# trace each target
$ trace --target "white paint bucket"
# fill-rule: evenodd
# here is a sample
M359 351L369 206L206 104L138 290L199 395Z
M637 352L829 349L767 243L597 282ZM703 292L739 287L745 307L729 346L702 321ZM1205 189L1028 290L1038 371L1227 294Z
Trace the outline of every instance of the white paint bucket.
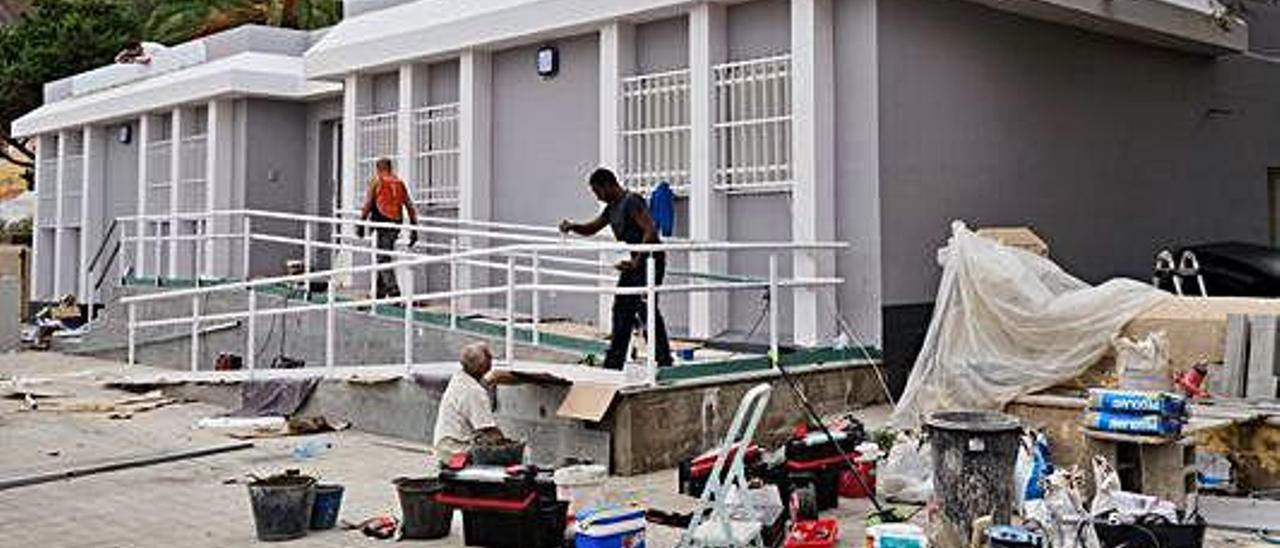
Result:
M877 524L866 529L865 548L928 548L928 540L921 526L905 523Z
M576 465L557 469L554 474L554 478L557 488L557 500L570 502L569 514L572 515L582 508L592 506L603 502L604 492L604 484L608 476L607 467L600 465Z

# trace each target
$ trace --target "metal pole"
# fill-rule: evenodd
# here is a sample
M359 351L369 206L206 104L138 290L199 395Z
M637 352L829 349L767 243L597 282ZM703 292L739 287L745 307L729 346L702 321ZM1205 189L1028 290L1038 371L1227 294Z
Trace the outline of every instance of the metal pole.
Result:
M198 371L199 355L199 328L200 306L200 295L193 295L191 300L192 320L191 324L190 357L192 371Z
M247 369L251 371L255 369L255 364L256 358L255 354L256 340L257 306L256 291L252 288L248 288L248 308L247 327L246 350L245 361Z
M331 372L335 363L335 343L334 338L335 334L336 314L335 302L336 284L336 276L332 274L328 277L327 292L327 298L325 314L325 365Z
M131 366L136 363L136 303L129 303L128 308L128 321L127 325L128 337L128 357L127 364Z
M457 298L453 293L457 291L458 287L457 264L458 242L456 237L450 239L450 248L449 252L451 257L449 264L450 285L449 286L450 293L449 302L449 321L451 329L457 329Z
M768 294L769 316L769 355L772 360L776 360L779 358L778 351L778 312L777 308L778 304L778 263L776 253L771 253L769 257L769 262L768 271L769 277Z
M534 251L532 255L532 281L534 288L531 295L531 312L532 316L531 323L531 338L534 345L540 344L539 322L541 309L540 302L540 293L537 287L541 283L540 268L540 257L539 252Z
M247 214L242 217L242 281L248 281L250 277L250 254L251 232L251 218Z
M656 320L656 263L655 254L650 252L646 259L646 342L645 376L648 382L656 381Z
M515 298L515 255L508 255L507 263L506 319L505 350L504 355L509 365L514 363L514 330Z
M313 233L313 225L311 221L304 221L304 273L309 274L312 272L312 266L314 250L312 245Z
M371 251L369 254L370 266L376 265L379 257L377 246L377 240L376 229L370 229L367 231L373 234L373 242L368 244ZM375 269L370 271L369 295L373 298L378 298L377 287L378 278L381 274L380 269ZM369 314L377 316L377 304L369 306Z
M402 288L403 296L403 341L404 363L407 375L413 363L413 311L414 295L415 291L414 286L414 278L412 268L407 268L408 274L405 280L404 287Z
M162 277L164 272L163 266L162 253L163 249L168 243L162 234L164 225L163 223L154 223L156 238L154 242L155 280L155 284L158 288L162 282Z
M202 249L204 245L203 239L205 234L202 221L198 219L194 221L194 228L196 237L193 241L194 264L192 273L195 287L201 287L201 275L203 263L202 258Z

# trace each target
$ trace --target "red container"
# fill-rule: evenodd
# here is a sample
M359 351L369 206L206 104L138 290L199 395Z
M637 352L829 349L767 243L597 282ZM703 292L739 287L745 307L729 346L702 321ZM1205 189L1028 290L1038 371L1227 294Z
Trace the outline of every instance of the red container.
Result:
M851 471L846 468L841 471L838 490L840 496L846 498L866 498L875 494L876 466L875 461L869 462L857 462L859 473L870 493L863 489L863 485L858 482Z
M834 519L819 519L812 521L801 521L793 524L785 540L784 548L836 548L838 540L838 522Z

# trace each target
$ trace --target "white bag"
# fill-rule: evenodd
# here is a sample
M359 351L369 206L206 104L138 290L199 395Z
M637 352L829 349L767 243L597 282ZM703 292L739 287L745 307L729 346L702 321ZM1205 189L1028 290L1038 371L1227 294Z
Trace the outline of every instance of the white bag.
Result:
M980 237L957 221L952 224L952 237L938 255L943 272L936 299L935 310L925 340L892 419L898 428L915 429L924 413L948 409L999 409L1019 395L1034 392L1077 377L1106 353L1111 339L1132 317L1171 296L1147 284L1120 278L1094 287L1072 277L1048 259Z
M933 493L933 468L931 446L927 444L921 444L917 438L906 434L900 434L895 445L891 448L887 457L877 465L876 480L876 491L890 501L909 503L926 503Z
M1170 373L1170 363L1167 336L1162 330L1148 334L1144 339L1136 341L1130 338L1117 336L1112 338L1112 344L1116 352L1116 362L1120 388L1126 390L1155 391L1172 391L1174 387Z

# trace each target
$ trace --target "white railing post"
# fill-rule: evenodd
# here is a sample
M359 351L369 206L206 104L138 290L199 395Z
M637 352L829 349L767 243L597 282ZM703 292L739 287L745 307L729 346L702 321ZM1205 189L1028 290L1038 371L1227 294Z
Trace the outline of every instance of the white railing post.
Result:
M376 228L367 228L366 234L372 236L372 241L365 240L370 250L369 257L370 266L376 265L380 255L377 246L377 237ZM381 274L381 268L375 268L370 271L369 294L370 298L377 298L378 294L377 290L378 284L378 279ZM374 304L369 307L369 315L377 315L377 304Z
M250 287L248 290L248 307L247 326L246 351L244 359L247 369L251 371L255 369L256 354L255 350L256 346L257 301L255 288Z
M654 252L650 252L646 259L646 348L645 373L647 382L651 383L656 382L656 261Z
M163 248L166 247L167 239L162 235L165 222L154 223L155 230L154 251L154 264L156 265L155 278L155 285L159 288L162 284L162 278L165 270L162 266Z
M778 262L776 253L770 253L769 260L768 300L769 312L769 356L772 362L779 359L778 350L778 291Z
M449 324L451 329L457 329L457 297L454 293L458 290L458 270L457 265L458 241L456 237L450 239L449 284Z
M328 279L327 288L327 295L325 315L325 365L328 370L332 371L335 364L335 347L336 307L335 309L337 279L336 275L331 274Z
M304 262L303 269L304 273L309 274L312 272L312 264L314 251L312 246L313 234L313 223L310 221L304 221Z
M242 218L242 281L248 281L250 278L250 267L251 223L251 217L246 213Z
M515 303L515 255L512 254L507 256L506 321L505 345L504 354L508 364L513 364L515 360L514 355Z
M199 355L199 337L200 295L193 295L191 299L191 307L192 315L190 339L190 353L191 369L193 372L198 371Z
M128 355L127 364L131 366L136 363L136 303L129 303L128 308L127 332L128 340Z
M413 272L412 267L405 269L409 272L404 281L404 287L401 288L403 297L403 327L404 363L407 375L413 363L413 308L415 288Z
M540 300L540 293L538 287L541 282L540 267L540 255L538 251L534 251L532 255L532 283L533 287L531 295L531 336L532 344L536 345L540 344L539 324L541 311Z
M201 287L201 278L204 271L203 258L203 248L205 244L205 223L209 221L206 217L205 219L196 219L194 222L194 229L195 237L193 240L193 253L194 253L192 273L195 287Z

